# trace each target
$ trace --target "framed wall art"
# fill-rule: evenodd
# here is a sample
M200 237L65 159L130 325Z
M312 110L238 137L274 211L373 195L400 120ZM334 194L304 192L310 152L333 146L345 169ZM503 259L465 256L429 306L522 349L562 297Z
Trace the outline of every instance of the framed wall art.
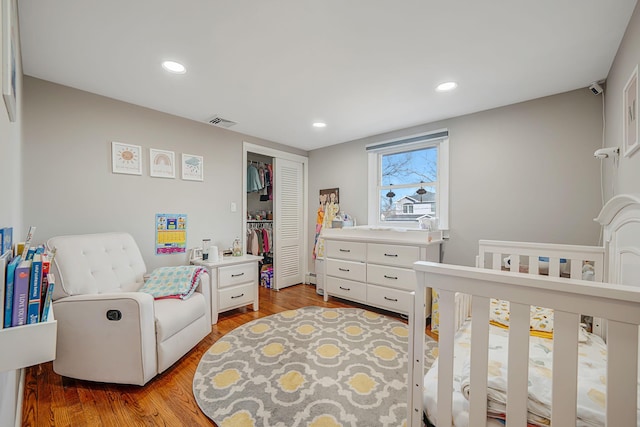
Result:
M4 101L7 109L9 120L14 123L16 119L16 70L17 66L16 62L17 46L16 23L15 0L2 0L2 89Z
M151 177L170 178L175 178L175 153L172 151L159 150L150 148L149 151L150 155L149 160L149 169Z
M638 66L636 65L633 72L624 88L623 95L623 156L628 157L637 150L639 146L638 137L638 120L637 116L638 110Z
M114 141L112 144L112 172L114 173L138 175L142 175L141 147L136 145L126 144Z
M199 181L203 181L203 157L198 155L184 154L183 152L182 157L182 179L185 180Z

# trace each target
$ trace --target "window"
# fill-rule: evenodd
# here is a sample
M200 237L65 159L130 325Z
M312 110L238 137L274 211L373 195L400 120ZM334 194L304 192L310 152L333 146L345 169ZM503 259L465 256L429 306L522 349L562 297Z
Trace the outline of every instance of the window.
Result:
M367 145L369 160L369 225L388 225L406 227L417 227L421 218L438 218L441 229L448 230L448 130L433 133L418 135L403 139Z

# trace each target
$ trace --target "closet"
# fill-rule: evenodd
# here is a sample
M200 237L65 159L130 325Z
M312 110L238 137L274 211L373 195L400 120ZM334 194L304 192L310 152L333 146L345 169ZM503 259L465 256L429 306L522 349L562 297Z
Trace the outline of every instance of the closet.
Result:
M307 270L307 237L306 233L308 221L307 204L307 158L289 153L244 142L244 167L243 182L246 196L243 204L244 220L244 249L246 253L262 256L263 260L260 264L260 285L277 290L289 286L304 282Z

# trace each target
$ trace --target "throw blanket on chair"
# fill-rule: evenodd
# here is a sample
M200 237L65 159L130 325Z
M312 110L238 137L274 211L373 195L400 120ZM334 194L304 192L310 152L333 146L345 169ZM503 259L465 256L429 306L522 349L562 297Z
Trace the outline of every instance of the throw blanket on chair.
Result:
M154 270L148 279L139 291L151 294L155 299L168 298L178 298L184 300L190 297L196 289L200 275L206 271L205 267L195 266L179 266L175 267L161 267Z

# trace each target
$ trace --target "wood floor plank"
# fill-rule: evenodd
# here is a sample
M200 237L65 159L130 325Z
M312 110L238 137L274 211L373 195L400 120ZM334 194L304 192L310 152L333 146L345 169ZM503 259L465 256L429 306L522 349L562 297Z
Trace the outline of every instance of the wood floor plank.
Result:
M193 378L201 357L218 339L244 323L280 312L312 305L323 307L357 307L380 311L365 306L334 298L325 303L323 297L317 294L314 286L301 284L278 291L260 288L260 311L254 312L250 306L219 314L219 322L212 327L212 332L191 351L165 372L156 377L143 387L89 382L62 377L54 373L51 362L28 368L26 372L26 383L23 410L23 426L151 426L173 426L178 425L201 426L216 426L213 422L200 411L192 392ZM379 311L388 315L394 314Z

